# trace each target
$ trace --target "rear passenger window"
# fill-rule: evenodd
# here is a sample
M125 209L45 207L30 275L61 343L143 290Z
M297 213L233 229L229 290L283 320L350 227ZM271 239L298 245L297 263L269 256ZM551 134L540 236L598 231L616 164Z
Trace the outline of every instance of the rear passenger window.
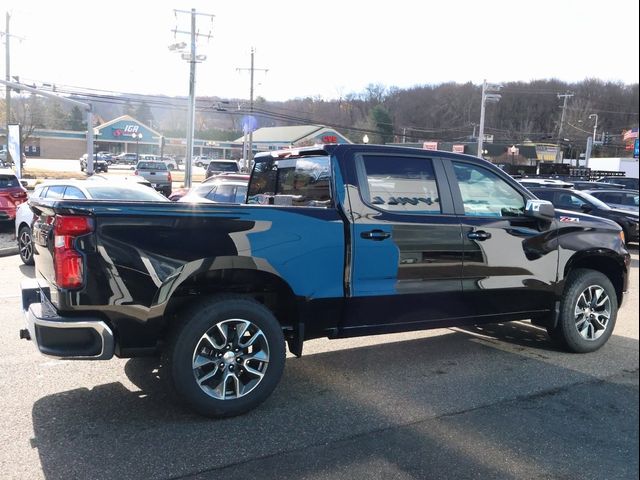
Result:
M364 172L366 176L366 185L362 186L362 195L365 202L382 210L397 212L417 214L440 214L441 210L438 191L433 166L431 159L415 157L400 157L385 155L363 155L361 159Z
M64 191L66 187L62 185L56 185L54 186L50 186L47 191L46 196L46 198L51 199L60 199L63 197Z
M67 186L65 191L64 194L64 198L67 199L86 199L86 197L82 192L81 190L75 187L71 186Z
M454 169L463 202L465 216L511 217L524 215L525 205L524 197L514 188L496 174L484 168L470 164L458 162L453 162Z

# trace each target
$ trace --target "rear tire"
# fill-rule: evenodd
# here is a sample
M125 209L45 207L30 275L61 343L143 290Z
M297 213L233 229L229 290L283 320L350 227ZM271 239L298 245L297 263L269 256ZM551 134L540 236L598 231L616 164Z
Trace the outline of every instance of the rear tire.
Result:
M25 225L19 229L18 236L18 240L19 254L22 261L25 265L34 265L33 252L33 245L31 233L31 229Z
M168 348L165 354L170 375L177 394L184 402L199 414L210 417L229 417L242 414L258 406L272 393L281 378L285 362L285 344L281 326L273 315L265 306L250 298L238 296L218 296L206 300L185 313L185 322L170 335Z
M565 289L561 303L558 325L553 329L547 328L550 338L569 351L577 353L585 353L595 351L604 345L612 334L616 322L618 306L616 292L611 282L605 275L597 271L586 269L577 269L570 274L566 281Z

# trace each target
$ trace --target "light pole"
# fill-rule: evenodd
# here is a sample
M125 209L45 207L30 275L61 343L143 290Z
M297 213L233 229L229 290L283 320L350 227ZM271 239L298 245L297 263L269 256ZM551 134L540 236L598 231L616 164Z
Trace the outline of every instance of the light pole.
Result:
M139 160L139 141L142 137L143 136L142 133L133 133L132 136L136 141L136 164Z
M497 84L489 84L484 79L482 91L481 108L481 113L479 129L478 142L477 156L481 156L483 149L484 132L485 112L485 106L486 102L497 103L500 99L502 95L490 92L499 92L503 85Z
M588 118L590 119L594 117L595 117L595 122L593 132L593 140L595 143L596 139L597 130L598 122L598 114L594 113L595 114L590 114Z

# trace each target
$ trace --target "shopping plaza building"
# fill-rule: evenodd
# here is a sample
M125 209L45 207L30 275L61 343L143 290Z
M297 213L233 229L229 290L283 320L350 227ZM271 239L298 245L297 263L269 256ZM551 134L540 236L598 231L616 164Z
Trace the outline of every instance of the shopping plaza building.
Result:
M94 127L94 152L103 151L114 154L127 153L172 155L179 159L186 156L186 139L165 137L159 132L128 115L125 115ZM352 143L347 138L334 129L320 125L304 125L300 126L268 127L259 129L253 132L252 149L254 153L306 145L333 143ZM27 157L34 157L64 159L77 159L87 151L86 131L40 130L36 129L25 142L23 149ZM247 139L241 137L233 141L214 141L195 138L193 155L206 156L223 159L242 159L243 147ZM0 143L4 140L5 135L4 130L0 128Z

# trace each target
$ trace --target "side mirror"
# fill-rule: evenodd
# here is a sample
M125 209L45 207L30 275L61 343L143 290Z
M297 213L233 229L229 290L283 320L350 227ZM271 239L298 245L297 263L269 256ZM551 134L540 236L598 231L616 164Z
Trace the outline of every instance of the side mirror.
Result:
M547 221L551 221L555 219L555 209L552 203L548 201L544 200L527 200L525 211L525 215L535 218Z

